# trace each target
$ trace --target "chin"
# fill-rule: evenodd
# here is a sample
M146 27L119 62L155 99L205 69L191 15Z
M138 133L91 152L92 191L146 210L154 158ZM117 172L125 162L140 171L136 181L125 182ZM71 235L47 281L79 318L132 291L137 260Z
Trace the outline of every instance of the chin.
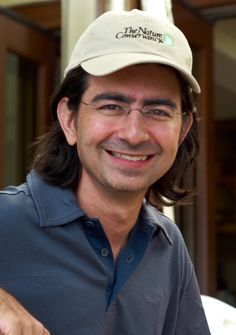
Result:
M150 186L139 185L132 183L121 183L117 184L110 185L110 190L116 192L116 193L125 194L135 195L136 193L138 194L143 193L141 194L145 194L147 189Z

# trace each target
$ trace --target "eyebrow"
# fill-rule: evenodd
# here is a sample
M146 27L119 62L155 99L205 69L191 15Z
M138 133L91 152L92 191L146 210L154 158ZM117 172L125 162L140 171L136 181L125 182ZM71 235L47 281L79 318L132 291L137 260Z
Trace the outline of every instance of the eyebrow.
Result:
M130 103L135 101L135 99L129 96L124 96L126 95L117 92L113 92L107 91L109 92L105 92L95 95L92 100L93 103L103 100L112 100L125 103Z
M93 97L92 102L93 103L103 100L111 100L119 102L121 102L129 104L133 102L135 102L136 99L130 96L125 95L121 93L111 91L107 91L96 95ZM172 100L168 98L164 98L154 97L152 98L145 99L142 101L143 105L143 106L156 105L168 106L172 108L172 109L176 109L177 107L176 103Z
M172 109L176 109L177 107L176 103L172 100L168 98L151 98L149 99L145 99L143 100L143 104L144 106L149 105L157 105L168 106L172 108Z

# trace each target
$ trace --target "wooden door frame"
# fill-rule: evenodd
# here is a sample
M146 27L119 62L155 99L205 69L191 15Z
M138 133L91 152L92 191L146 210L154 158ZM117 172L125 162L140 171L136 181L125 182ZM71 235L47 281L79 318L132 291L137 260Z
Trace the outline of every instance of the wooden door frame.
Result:
M215 234L214 211L214 177L212 171L214 171L213 166L214 162L213 143L214 135L213 96L213 38L212 27L205 21L194 13L190 11L178 1L174 0L172 5L175 23L185 34L194 52L194 67L195 75L200 84L202 91L197 101L200 114L200 121L199 125L200 131L200 153L197 166L197 183L198 191L196 209L197 218L195 256L196 254L196 270L200 288L202 293L207 294L215 294L215 274L216 270L215 261Z
M50 120L49 109L49 97L51 93L55 78L56 42L42 30L33 27L27 23L13 18L6 12L4 10L0 10L0 111L0 158L2 162L5 156L5 126L4 128L5 120L5 81L6 73L5 73L7 57L7 52L13 52L36 64L38 69L36 83L36 110L34 110L36 123L36 136L40 135L44 131ZM0 185L3 186L4 165L0 163Z

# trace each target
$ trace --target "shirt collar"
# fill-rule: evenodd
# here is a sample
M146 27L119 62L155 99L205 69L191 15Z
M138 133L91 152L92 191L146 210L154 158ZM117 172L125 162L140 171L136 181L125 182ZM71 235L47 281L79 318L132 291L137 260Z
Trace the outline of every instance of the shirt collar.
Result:
M173 243L172 239L170 236L166 228L166 226L167 222L171 224L175 224L174 223L170 223L170 219L169 219L157 210L157 209L145 202L144 201L141 212L141 217L145 222L155 226L155 227L160 229L171 246Z
M83 211L79 207L76 200L75 196L72 190L63 188L57 186L53 186L44 181L35 171L31 171L27 177L27 183L39 216L39 223L41 227L58 226L68 223L85 215Z
M39 216L39 225L42 227L58 226L66 224L75 220L86 216L84 212L79 207L75 196L72 190L51 185L46 182L33 170L27 175L27 183ZM170 237L164 224L163 215L153 207L144 202L142 207L140 219L145 221L146 224L160 228L167 240L172 245L173 243L171 237Z

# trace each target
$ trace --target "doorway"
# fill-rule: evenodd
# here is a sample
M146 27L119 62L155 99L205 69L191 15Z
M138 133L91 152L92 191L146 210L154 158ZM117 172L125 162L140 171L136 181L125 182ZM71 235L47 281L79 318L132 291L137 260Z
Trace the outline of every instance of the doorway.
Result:
M217 297L232 306L236 307L236 209L235 205L236 201L236 112L235 108L236 100L236 87L235 83L236 73L236 16L217 20L214 26L214 99L215 145L215 170L216 192L215 201L216 205L215 218L216 223L217 283Z
M11 184L18 184L23 181L30 163L30 156L27 155L27 148L32 141L44 131L49 123L50 118L49 113L49 100L55 82L55 78L57 63L57 42L44 30L13 14L9 10L0 9L0 106L1 110L0 119L0 187Z

